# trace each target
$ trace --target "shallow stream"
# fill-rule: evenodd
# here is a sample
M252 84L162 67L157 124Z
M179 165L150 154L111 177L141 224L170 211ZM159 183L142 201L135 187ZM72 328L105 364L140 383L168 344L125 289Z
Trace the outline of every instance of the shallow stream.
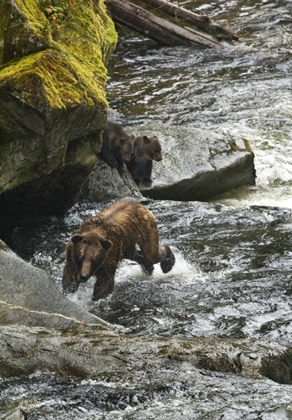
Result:
M155 201L147 204L157 218L162 243L172 245L177 261L173 271L165 276L157 266L152 278L145 276L135 264L125 261L118 270L115 292L112 296L95 304L91 303L92 281L82 287L71 299L110 322L124 326L128 333L147 336L257 338L276 341L290 346L292 342L291 272L292 268L292 129L292 0L260 0L211 1L179 1L194 11L207 14L220 24L226 24L240 36L240 42L219 51L198 51L183 47L167 48L138 36L121 37L119 45L109 64L108 98L111 106L127 125L157 121L175 125L186 125L211 129L220 128L248 139L255 153L257 185L231 192L208 203ZM22 407L30 419L176 419L292 419L292 387L268 381L255 381L237 376L201 370L178 380L174 387L132 389L130 384L119 384L86 380L66 379L38 373L29 377L0 380L0 408L6 404ZM83 220L93 215L108 204L84 201L75 205L64 218L51 218L38 227L16 230L14 237L15 246L23 256L36 265L48 270L59 287L64 259L64 245Z

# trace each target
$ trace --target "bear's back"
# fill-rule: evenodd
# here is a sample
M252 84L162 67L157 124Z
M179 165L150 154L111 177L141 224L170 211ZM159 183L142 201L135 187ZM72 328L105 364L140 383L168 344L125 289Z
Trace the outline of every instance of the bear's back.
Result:
M81 233L92 230L97 230L99 234L106 233L106 237L110 239L121 240L124 242L142 236L144 230L156 228L156 220L154 216L144 205L137 201L124 199L117 202L104 209L97 215L85 221L79 229L79 233Z
M144 220L155 220L154 216L144 205L137 201L133 200L126 200L121 200L111 205L99 213L98 217L103 219L105 222L109 222L115 225L121 226L121 225L125 224L129 225L138 223L138 221L142 222Z

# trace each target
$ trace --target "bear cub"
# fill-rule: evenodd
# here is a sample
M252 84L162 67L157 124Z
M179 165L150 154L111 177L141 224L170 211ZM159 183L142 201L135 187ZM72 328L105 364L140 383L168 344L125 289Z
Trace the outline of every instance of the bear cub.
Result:
M155 217L142 203L132 200L121 200L107 207L96 216L86 220L68 242L66 246L66 256L62 282L63 289L65 293L76 291L81 283L85 282L93 275L96 279L92 299L95 301L105 297L113 292L115 273L119 263L123 259L129 259L138 263L144 272L151 275L154 269L154 264L159 263L163 272L167 273L171 270L175 262L175 257L168 245L159 246L159 235ZM137 244L140 249L135 248Z
M152 173L152 164L153 160L158 161L162 161L161 144L156 136L150 137L145 136L141 137L137 137L134 142L134 150L133 155L130 161L126 163L128 169L137 185L142 184L149 187L152 183L151 175Z
M108 121L105 129L103 133L103 142L100 154L101 159L108 163L112 167L117 169L121 175L124 171L124 161L125 163L129 162L132 156L133 152L134 136L127 134L124 130L120 124Z

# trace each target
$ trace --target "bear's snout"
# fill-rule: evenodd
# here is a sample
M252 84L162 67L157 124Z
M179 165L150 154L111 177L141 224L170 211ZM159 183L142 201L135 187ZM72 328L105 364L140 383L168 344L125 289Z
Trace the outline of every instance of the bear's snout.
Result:
M81 283L85 283L89 278L88 276L82 273L80 275L80 281Z
M83 283L87 281L92 275L92 262L87 260L83 261L80 272L79 277L80 282Z
M127 153L129 154L124 154L123 157L124 162L130 162L131 159L133 155L132 153Z

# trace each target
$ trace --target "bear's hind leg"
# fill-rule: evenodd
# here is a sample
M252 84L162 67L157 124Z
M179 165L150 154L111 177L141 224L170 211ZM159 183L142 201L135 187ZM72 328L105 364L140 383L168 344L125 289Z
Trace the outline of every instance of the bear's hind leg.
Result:
M168 245L164 245L159 248L159 259L161 268L163 272L163 273L167 273L171 270L175 263L175 257L173 253Z
M173 253L168 245L159 246L159 234L157 228L155 218L148 227L146 234L144 234L142 240L138 242L141 249L142 254L149 264L153 264L160 263L161 268L164 274L170 271L175 263L175 257Z
M154 270L154 266L150 262L145 259L141 251L136 249L136 247L134 247L129 250L126 253L124 257L126 259L137 262L141 267L144 273L151 275L152 274Z

